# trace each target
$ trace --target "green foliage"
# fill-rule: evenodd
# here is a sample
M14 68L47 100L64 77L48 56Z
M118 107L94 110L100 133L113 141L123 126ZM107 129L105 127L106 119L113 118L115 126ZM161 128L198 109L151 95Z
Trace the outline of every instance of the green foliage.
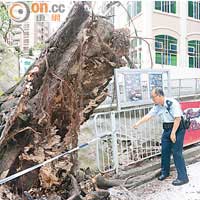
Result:
M33 49L36 50L41 50L45 48L45 43L43 42L38 42L34 45Z
M0 47L1 51L0 55L1 59L0 66L0 90L2 89L3 91L8 89L11 87L16 84L16 80L13 79L15 78L13 77L18 76L18 60L17 55L12 52L14 51L9 48L11 47L7 45L3 40L1 36L0 37Z
M31 47L29 50L29 56L33 56L33 49Z
M14 48L18 57L19 60L19 56L23 54L23 53L20 48L20 47L17 46L15 47Z
M5 75L5 72L1 70L0 71L0 77Z
M16 52L20 53L21 51L20 47L16 46L15 49Z
M0 96L5 93L3 91L0 87Z
M16 76L14 76L13 79L14 81L18 82L22 79L20 77Z
M0 3L0 33L3 37L6 42L7 40L8 34L9 32L12 33L11 29L12 29L11 19L9 17L8 12L6 6L2 3Z

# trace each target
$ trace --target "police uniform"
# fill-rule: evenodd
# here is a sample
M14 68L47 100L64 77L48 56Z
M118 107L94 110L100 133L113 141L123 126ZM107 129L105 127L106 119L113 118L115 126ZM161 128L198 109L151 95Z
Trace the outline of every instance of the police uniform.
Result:
M175 99L171 98L167 98L165 97L164 101L164 105L154 105L153 107L148 114L148 115L153 116L160 116L163 122L163 127L164 131L163 131L161 143L162 147L161 162L161 174L165 176L169 176L170 170L170 156L172 151L174 161L178 176L177 178L181 181L188 181L187 170L186 172L185 162L182 153L185 130L180 123L179 127L176 132L176 142L174 143L171 141L170 136L173 126L174 118L176 117L180 117L183 115L179 102Z

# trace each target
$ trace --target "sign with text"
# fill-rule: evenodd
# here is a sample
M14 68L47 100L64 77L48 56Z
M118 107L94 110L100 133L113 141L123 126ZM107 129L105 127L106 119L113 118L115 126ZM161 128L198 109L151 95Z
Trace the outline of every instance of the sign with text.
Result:
M20 74L22 77L33 63L34 63L35 59L31 58L27 58L21 57L20 60Z
M150 73L149 76L149 90L152 91L154 87L155 88L158 88L163 89L163 82L162 73Z
M36 15L36 19L38 22L45 21L61 21L61 17L64 13L66 10L65 4L64 3L54 2L48 2L50 1L45 2L41 2L35 1L37 2L31 1L24 2L22 1L18 1L14 2L10 2L8 8L8 13L11 19L16 22L20 23L25 21L29 19L31 13Z
M160 69L135 69L121 68L119 69L115 69L115 83L117 95L117 106L119 111L122 108L134 106L147 104L151 104L152 102L151 96L151 92L153 88L162 88L168 97L169 95L170 97L170 87L169 74L169 70Z
M192 144L199 142L200 142L200 101L196 101L192 102L182 102L180 103L183 111L185 115L191 119L191 124L189 130L186 130L186 132L184 142L184 146Z
M140 74L138 73L137 73L130 75L131 74L127 74L123 75L126 77L124 77L125 83L125 88L127 101L135 101L142 100L142 94L141 85L141 81Z

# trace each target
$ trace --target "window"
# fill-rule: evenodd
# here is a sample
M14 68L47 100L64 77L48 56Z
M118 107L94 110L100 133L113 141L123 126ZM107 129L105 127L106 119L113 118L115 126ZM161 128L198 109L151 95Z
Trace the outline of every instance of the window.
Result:
M200 1L189 1L188 4L188 16L196 19L200 19Z
M128 18L130 15L131 18L134 17L141 12L141 1L128 1L127 8L129 9L127 9L129 14ZM128 21L130 20L129 18Z
M177 45L172 43L170 45L170 50L176 52L177 50Z
M27 38L25 39L29 38L29 32L24 32L24 38Z
M158 49L163 49L163 43L158 41L155 42L155 47Z
M23 47L23 48L24 51L28 51L30 49L27 47Z
M161 12L174 13L175 15L176 11L176 1L155 1L155 9L158 10L163 11Z
M159 35L155 36L155 62L156 64L160 64L176 66L177 64L177 39L173 37L166 35Z
M130 54L131 60L133 63L133 64L137 66L137 68L141 68L141 49L142 51L141 44L142 44L141 39L134 38L133 40L132 38L130 45L131 43L130 48L131 46L130 50Z
M194 47L190 47L189 45L188 50L188 52L192 53L191 54L195 53L195 48Z
M26 30L29 29L30 25L29 27L29 24L25 23L23 27L25 31Z
M189 64L189 68L200 68L200 41L196 40L191 40L193 41L189 41L188 44L188 48Z
M28 44L29 43L29 39L24 39L24 43Z

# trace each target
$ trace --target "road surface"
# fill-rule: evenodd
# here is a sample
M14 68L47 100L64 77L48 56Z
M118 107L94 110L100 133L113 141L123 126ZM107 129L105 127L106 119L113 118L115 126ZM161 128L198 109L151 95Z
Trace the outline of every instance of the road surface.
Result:
M200 200L200 160L199 162L187 166L187 168L188 174L190 182L186 184L181 186L174 186L171 184L174 179L176 179L176 172L172 171L171 175L166 179L164 181L160 181L156 179L153 180L138 187L133 189L132 191L138 200L190 200Z

